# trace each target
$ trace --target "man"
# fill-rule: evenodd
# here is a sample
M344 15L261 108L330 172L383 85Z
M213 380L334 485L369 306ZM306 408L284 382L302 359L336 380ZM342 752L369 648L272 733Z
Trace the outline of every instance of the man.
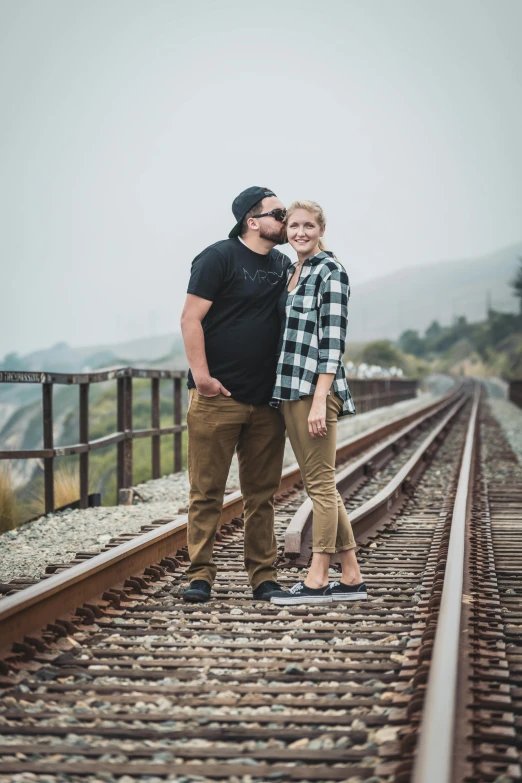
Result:
M269 601L272 594L280 589L274 564L277 553L274 525L273 497L280 483L285 439L283 418L279 412L268 404L275 380L280 325L276 307L285 285L289 259L274 247L286 241L284 205L270 189L251 186L233 201L232 210L237 222L226 240L219 241L204 250L193 261L187 297L181 320L182 333L189 365L188 448L188 467L191 486L189 507L188 546L191 564L187 571L191 583L182 596L186 602L203 602L209 599L216 572L212 552L231 461L236 449L245 510L244 557L254 599Z

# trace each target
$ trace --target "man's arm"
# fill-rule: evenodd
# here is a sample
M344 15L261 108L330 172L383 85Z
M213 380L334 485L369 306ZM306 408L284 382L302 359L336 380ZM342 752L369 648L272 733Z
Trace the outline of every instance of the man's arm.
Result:
M216 379L210 376L206 355L202 321L213 302L188 293L181 318L181 328L187 357L198 392L204 396L210 397L222 394L230 397L230 392Z

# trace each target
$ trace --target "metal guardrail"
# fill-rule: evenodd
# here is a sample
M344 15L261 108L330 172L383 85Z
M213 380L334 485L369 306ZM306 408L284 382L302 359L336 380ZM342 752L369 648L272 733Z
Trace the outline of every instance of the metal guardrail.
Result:
M182 420L182 380L187 377L185 370L138 369L127 367L106 371L75 374L0 371L0 383L41 384L43 412L43 449L0 450L0 460L29 459L43 459L44 466L45 514L55 512L54 487L54 458L64 456L79 455L80 492L79 508L87 508L89 504L88 484L89 480L89 453L114 444L118 445L117 464L117 486L119 499L125 497L121 491L130 489L132 485L133 439L151 437L152 478L159 478L161 474L160 455L160 436L174 434L174 473L182 470L182 432L188 427ZM410 379L352 379L349 384L357 411L361 413L416 397L418 382ZM53 430L53 385L77 385L79 389L79 443L68 446L55 446ZM117 381L117 431L93 440L89 440L89 385L107 381ZM134 378L151 380L151 429L133 429L132 402L133 392L132 383ZM174 411L174 426L160 427L160 405L159 384L162 379L172 379L174 383L173 405Z
M80 494L80 508L88 508L89 453L117 443L117 493L132 486L133 439L151 437L152 478L159 478L161 474L160 455L160 436L174 434L174 473L182 469L182 433L186 428L186 423L182 423L182 379L186 377L186 372L181 370L143 370L127 367L107 371L75 374L0 371L0 383L42 384L43 425L43 448L22 450L0 450L0 460L11 459L44 459L45 514L55 511L54 490L54 458L62 456L79 455ZM55 446L53 430L53 385L77 385L79 389L79 443L63 447ZM117 431L95 440L89 440L89 385L107 381L117 381ZM132 399L132 383L134 378L151 380L151 429L133 429ZM164 379L173 379L173 400L174 426L160 427L160 381Z
M516 380L511 380L509 383L509 393L508 391L509 400L515 404L522 409L522 379L518 379Z
M417 394L418 381L409 379L382 378L372 379L348 378L348 384L358 413L363 413L376 408L393 404L405 400L415 398Z

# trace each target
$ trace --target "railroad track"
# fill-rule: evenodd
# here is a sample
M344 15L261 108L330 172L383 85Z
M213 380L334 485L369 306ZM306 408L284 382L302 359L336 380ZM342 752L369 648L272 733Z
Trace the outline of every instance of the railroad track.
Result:
M350 512L370 600L347 607L336 605L282 608L252 601L242 563L241 496L226 499L217 549L218 578L211 603L185 606L178 597L186 561L186 519L161 522L129 541L114 540L105 553L81 553L73 564L51 566L55 572L37 584L3 586L7 596L0 601L0 631L4 645L1 679L0 782L23 772L65 780L152 779L234 781L307 780L438 781L493 781L501 776L520 777L518 717L522 691L517 654L521 613L516 584L520 571L509 567L511 555L522 556L513 527L521 517L520 469L492 421L480 411L479 397L462 388L429 409L340 445L338 484ZM310 556L310 514L295 471L286 470L276 507L276 528L281 545L280 582L290 586ZM496 484L496 464L502 464L506 479L502 491Z

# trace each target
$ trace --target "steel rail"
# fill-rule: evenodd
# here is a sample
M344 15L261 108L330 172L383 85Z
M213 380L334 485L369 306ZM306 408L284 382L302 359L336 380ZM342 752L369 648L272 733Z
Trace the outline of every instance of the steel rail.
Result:
M426 452L466 401L465 397L460 395L460 386L458 392L446 396L437 406L433 406L419 418L405 427L400 429L361 458L338 473L336 479L337 488L341 494L359 483L372 465L383 462L393 451L399 441L443 411L449 408L449 412L443 420L423 442L406 464L388 484L370 500L363 504L349 517L358 543L364 543L395 510L394 506L403 499L404 493L423 470ZM298 510L289 524L285 537L285 555L290 558L307 557L305 537L311 538L313 511L312 500L306 499Z
M462 603L465 599L463 592L465 568L465 543L472 487L473 467L480 396L478 385L475 391L473 406L468 426L451 523L451 528L440 607L423 711L419 733L419 741L413 767L412 783L452 783L455 752L455 735L460 642L461 636L466 630L461 628Z
M167 522L159 528L137 536L125 544L116 546L89 559L0 600L0 647L5 650L28 634L36 632L57 617L62 617L75 611L79 606L134 575L141 573L152 564L172 556L187 543L187 515ZM393 427L400 429L404 422L421 417L429 410L437 409L443 402L460 396L460 387L455 391L412 414L394 420L341 444L338 453L341 457L355 455L390 432ZM221 526L240 516L243 510L243 500L240 490L225 497L220 522ZM278 493L286 492L299 484L301 477L298 465L294 464L284 469Z
M64 618L82 604L135 574L141 572L152 563L159 562L186 544L187 516L172 520L160 528L141 535L129 542L118 546L48 578L0 601L0 639L2 648L8 647L28 634L44 626L58 617Z

